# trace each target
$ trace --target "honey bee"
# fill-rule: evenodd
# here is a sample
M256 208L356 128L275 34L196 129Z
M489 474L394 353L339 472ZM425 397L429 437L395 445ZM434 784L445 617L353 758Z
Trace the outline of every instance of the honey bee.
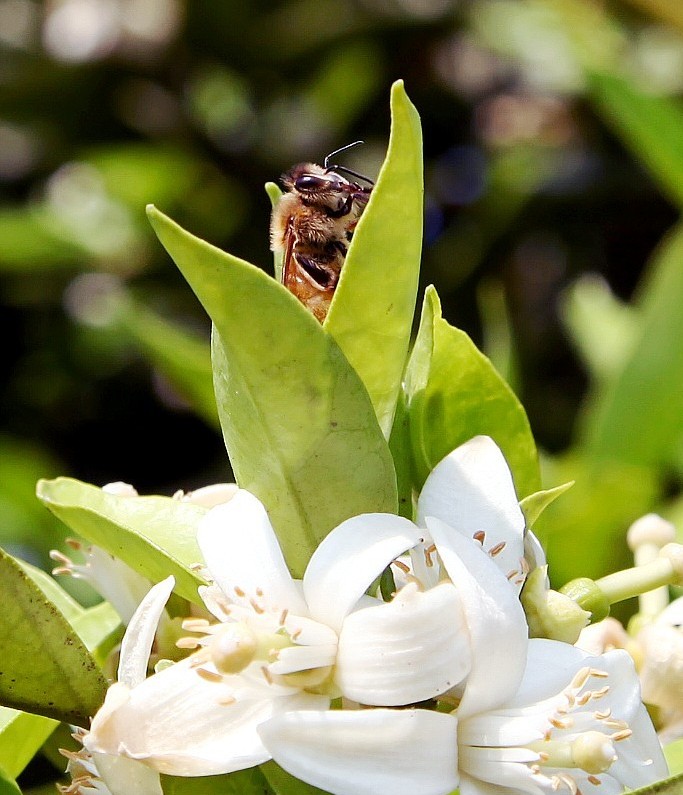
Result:
M349 244L358 221L369 199L373 184L371 180L343 166L329 164L331 158L343 151L362 142L358 141L327 154L323 166L311 163L299 163L280 177L285 192L273 211L271 222L271 249L283 255L281 281L313 314L322 323L326 316L339 279ZM347 180L340 171L369 184L366 186Z

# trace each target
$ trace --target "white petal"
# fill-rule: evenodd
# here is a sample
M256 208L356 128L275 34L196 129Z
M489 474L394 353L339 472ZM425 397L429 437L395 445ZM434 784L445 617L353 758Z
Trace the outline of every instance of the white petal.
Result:
M268 665L268 670L274 674L285 674L317 668L332 667L335 663L337 648L336 642L334 645L318 646L296 646L283 649L279 652L277 661Z
M285 619L284 624L284 628L291 637L295 637L298 645L308 646L311 645L337 645L337 633L326 625L308 618L289 613Z
M437 519L427 519L427 526L450 578L459 592L471 638L472 667L458 711L461 717L492 708L504 702L519 687L526 665L527 639L528 630L524 612L515 590L490 558L475 541L451 532L449 528Z
M293 775L334 795L376 795L381 792L396 795L448 795L457 785L457 720L451 715L424 710L399 710L370 709L358 711L294 712L283 714L263 724L259 730L265 744L278 764Z
M113 795L154 795L162 795L159 773L143 763L123 757L100 754L94 754L94 760L98 773Z
M327 698L298 693L292 696L269 697L269 688L264 679L262 687L255 687L239 676L226 678L228 684L206 681L193 667L193 657L182 661L148 678L115 707L100 711L93 720L91 731L84 739L84 744L91 752L123 755L142 760L160 772L183 776L213 775L246 768L267 760L269 756L256 732L257 725L283 709L323 708L330 702Z
M339 631L344 618L351 610L375 578L397 557L421 541L420 530L408 519L390 514L364 514L345 521L336 528L324 539L311 558L303 579L305 596L312 616Z
M214 580L229 599L247 604L255 597L260 604L275 608L287 608L303 615L307 612L299 591L291 577L266 511L261 502L246 490L239 490L230 501L212 508L201 521L197 537L206 565Z
M426 592L419 592L414 582L402 589L392 602L354 612L346 618L341 633L337 658L336 681L344 696L363 704L389 706L416 703L440 695L455 686L469 673L471 660L469 636L457 590L448 582Z
M417 518L418 525L424 525L426 517L432 516L439 519L450 527L469 538L482 530L485 534L484 548L488 550L500 543L505 543L505 547L496 557L496 562L505 575L520 568L520 561L524 555L523 537L525 521L517 500L510 470L500 450L490 437L477 436L454 450L434 468L426 480L418 501Z
M174 576L170 576L151 588L136 610L132 617L122 640L119 665L117 678L119 682L131 688L136 686L145 679L147 672L147 667L152 645L158 624L162 613L175 584Z

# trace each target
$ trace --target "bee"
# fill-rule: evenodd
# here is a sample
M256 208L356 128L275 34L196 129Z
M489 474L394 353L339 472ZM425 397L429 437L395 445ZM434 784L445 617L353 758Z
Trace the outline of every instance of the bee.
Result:
M357 141L327 154L323 166L312 163L298 163L280 178L285 191L272 213L271 226L271 250L282 253L282 268L281 281L313 314L322 323L326 317L356 225L369 199L374 182L344 166L329 165L331 158L343 151L362 142ZM367 186L348 180L341 172L364 182Z

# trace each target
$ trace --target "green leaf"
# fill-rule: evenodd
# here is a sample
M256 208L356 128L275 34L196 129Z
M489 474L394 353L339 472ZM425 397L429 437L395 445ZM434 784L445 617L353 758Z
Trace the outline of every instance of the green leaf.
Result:
M406 373L406 388L414 468L414 485L419 491L432 468L453 449L476 435L484 434L493 438L501 449L511 469L518 495L527 495L538 490L540 481L536 448L525 412L517 398L489 361L476 347L464 332L451 326L442 318L439 300L433 286L426 291L420 327Z
M630 795L680 795L683 782L683 774L680 774L638 789L630 791Z
M128 299L117 317L118 324L158 369L162 372L177 391L207 423L215 427L219 426L213 385L209 342L169 322L138 302Z
M0 550L0 602L3 606L0 622L0 647L3 651L0 667L0 701L3 705L85 726L89 717L94 715L104 699L106 682L96 663L57 607L51 603L11 556Z
M10 778L16 778L33 758L48 738L59 724L56 720L38 715L31 714L6 707L0 707L0 769L6 773Z
M21 791L16 783L11 776L7 774L4 770L0 769L0 795L21 795Z
M520 501L520 506L524 514L526 526L532 528L536 521L546 508L560 496L570 489L574 484L573 480L547 490L538 491L529 495Z
M679 207L683 207L683 105L673 98L640 91L633 83L613 74L594 72L589 74L588 87L596 108L641 161L645 163L671 201Z
M238 484L256 495L267 507L292 573L300 577L313 550L333 527L354 514L376 511L395 512L397 503L395 474L389 449L378 425L365 387L332 338L288 290L257 268L192 236L154 208L148 208L150 220L161 242L171 254L216 325L213 338L214 384L224 437Z
M69 478L58 478L54 480L40 480L37 486L37 496L49 509L74 531L92 543L104 549L153 582L158 582L171 574L176 578L176 592L190 601L200 603L196 588L204 582L191 567L203 559L196 543L196 527L207 510L203 507L161 496L127 497L109 494L94 486Z
M264 776L257 766L224 775L201 777L178 777L166 775L161 775L161 781L162 789L165 795L268 795L270 790Z
M275 795L327 795L327 792L294 777L283 769L272 760L261 765L261 769L267 780Z
M109 650L109 646L113 641L112 637L121 627L121 619L110 603L105 601L84 611L70 622L86 647L100 662ZM103 644L107 649L102 649Z
M584 425L583 435L590 450L600 460L612 459L632 464L649 466L667 464L676 460L683 435L683 314L683 226L678 226L662 243L649 267L648 277L639 294L638 307L641 319L641 330L629 356L620 371L595 398Z
M677 740L666 745L663 750L671 775L679 775L683 774L683 740Z
M85 613L85 609L77 602L57 583L55 579L42 570L24 561L16 559L16 562L22 569L33 581L42 592L60 611L69 622L73 625L74 620Z
M388 438L404 371L417 293L422 239L423 204L422 136L418 113L406 95L402 80L392 86L391 99L392 125L387 155L367 206L354 234L325 324L326 330L333 336L367 388L380 425Z

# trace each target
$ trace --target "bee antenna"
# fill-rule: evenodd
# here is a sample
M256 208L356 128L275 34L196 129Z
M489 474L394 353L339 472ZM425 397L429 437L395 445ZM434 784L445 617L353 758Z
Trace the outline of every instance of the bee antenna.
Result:
M338 154L351 148L364 143L362 140L358 140L335 150L331 152L325 157L324 162L324 168L328 170L328 164L331 158Z

